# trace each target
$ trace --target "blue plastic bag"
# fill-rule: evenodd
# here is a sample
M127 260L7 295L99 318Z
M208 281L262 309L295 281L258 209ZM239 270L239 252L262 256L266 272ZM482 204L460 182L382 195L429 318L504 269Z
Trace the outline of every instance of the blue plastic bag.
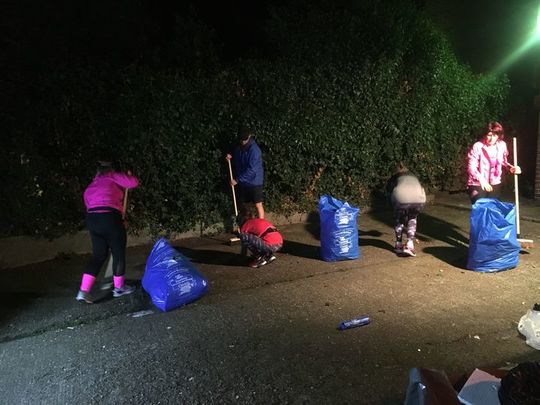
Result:
M473 205L470 218L470 230L469 251L467 269L482 272L494 272L506 270L517 267L519 259L520 245L517 239L515 224L516 216L514 204L502 202L496 199L486 198L481 198Z
M350 206L347 202L343 202L327 195L322 195L319 200L320 220L320 225L321 256L324 261L335 261L352 259L356 259L360 257L358 242L358 238L357 217L360 209Z
M208 282L199 272L188 259L170 245L167 240L160 238L155 244L147 260L145 271L142 281L143 289L148 292L155 306L164 311L169 311L176 308L197 300L208 292Z

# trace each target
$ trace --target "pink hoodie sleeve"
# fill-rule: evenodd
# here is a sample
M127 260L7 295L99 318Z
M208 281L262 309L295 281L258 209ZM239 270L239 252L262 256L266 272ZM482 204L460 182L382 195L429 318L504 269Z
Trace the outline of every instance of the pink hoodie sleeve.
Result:
M469 179L468 184L480 182L479 181L481 174L478 169L480 164L480 157L481 149L476 145L479 143L475 143L471 148L468 154L468 173Z
M139 179L135 176L120 172L114 172L112 177L114 182L120 186L127 189L136 188L139 184Z
M502 152L503 150L502 157L502 166L506 168L507 168L512 165L508 162L508 155L509 155L506 142L502 141Z

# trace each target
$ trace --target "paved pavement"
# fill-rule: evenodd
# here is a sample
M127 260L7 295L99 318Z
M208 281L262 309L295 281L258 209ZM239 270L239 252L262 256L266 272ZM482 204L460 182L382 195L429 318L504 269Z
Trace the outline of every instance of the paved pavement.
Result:
M403 404L409 368L420 366L442 369L451 374L467 372L478 366L502 367L528 360L540 361L540 352L528 347L517 331L518 319L536 302L540 302L540 254L537 247L521 254L518 268L490 275L465 270L468 239L468 201L465 194L438 194L420 218L416 258L399 258L392 253L392 231L389 211L373 211L359 216L361 259L328 264L319 259L318 225L315 214L308 223L281 227L287 242L274 263L260 269L246 268L246 259L238 254L239 247L227 245L228 235L180 240L174 243L209 280L210 292L199 301L168 313L159 313L139 286L135 294L87 306L74 301L81 271L88 256L73 256L0 272L0 397L4 403L143 403L147 404L276 403L364 403ZM539 206L532 202L523 201L522 212L527 219L522 222L522 235L540 241ZM141 279L150 245L128 249L128 277L136 283ZM337 331L338 322L368 313L373 321L367 326L346 331Z
M469 198L465 192L447 193L449 192L441 192L434 195L434 202L439 205L446 206L459 209L470 210L471 206ZM531 199L520 197L519 205L520 211L520 217L521 221L525 221L540 222L540 201L538 201ZM515 204L514 193L504 193L501 200Z

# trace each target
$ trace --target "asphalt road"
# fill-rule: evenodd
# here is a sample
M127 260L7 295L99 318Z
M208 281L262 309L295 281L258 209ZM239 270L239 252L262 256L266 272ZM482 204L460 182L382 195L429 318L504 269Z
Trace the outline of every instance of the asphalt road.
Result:
M135 294L87 306L74 300L81 271L87 256L62 257L49 262L0 272L0 402L8 404L121 403L154 404L286 404L394 404L403 403L411 367L431 367L453 374L464 373L478 367L505 367L528 360L540 361L540 352L526 345L517 330L517 322L535 302L540 302L540 254L537 248L521 255L518 268L490 275L465 270L468 238L468 212L447 207L429 206L419 220L417 258L399 258L392 251L392 234L388 211L359 216L361 259L328 264L319 259L317 223L282 226L287 243L275 262L257 270L245 266L247 259L238 255L239 247L226 245L227 235L176 241L175 246L188 256L209 280L210 292L199 301L168 313L158 312L140 286ZM150 245L129 249L129 278L140 280ZM371 316L371 324L347 331L337 331L339 322L364 314ZM523 222L522 234L540 241L540 223ZM132 317L141 311L153 311L146 316Z

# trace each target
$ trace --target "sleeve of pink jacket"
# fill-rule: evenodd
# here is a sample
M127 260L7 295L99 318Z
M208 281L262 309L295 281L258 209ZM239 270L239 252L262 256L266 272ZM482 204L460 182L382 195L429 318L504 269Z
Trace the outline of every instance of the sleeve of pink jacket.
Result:
M468 173L469 179L468 183L476 182L476 183L480 182L480 178L481 174L478 169L480 165L480 159L481 147L479 148L476 142L471 148L468 154Z
M139 183L139 179L135 176L120 172L115 172L113 175L113 181L122 187L128 189L134 188L138 187Z
M508 161L508 155L509 155L506 142L503 141L502 143L503 155L502 166L506 168L508 168L511 166L509 162Z

